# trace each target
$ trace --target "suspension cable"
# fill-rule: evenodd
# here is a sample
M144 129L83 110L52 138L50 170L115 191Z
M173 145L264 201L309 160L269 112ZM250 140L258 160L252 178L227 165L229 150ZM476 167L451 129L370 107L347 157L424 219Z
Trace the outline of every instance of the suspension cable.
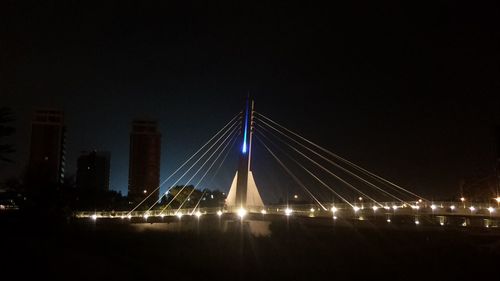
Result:
M241 119L241 112L240 112L234 116L229 122L227 122L225 126L221 129L214 135L199 149L190 157L179 167L163 181L162 181L158 187L157 187L146 197L138 204L131 210L126 214L129 215L134 211L150 197L159 189L171 178L181 169L196 155L206 146L218 135L239 116Z
M430 201L402 187L390 181L371 172L352 162L336 154L325 148L324 148L317 144L288 129L282 125L276 122L262 114L256 111L255 113L276 125L304 141L314 146L319 149L351 166L358 170L383 182L414 196L418 198L422 198L428 201Z
M255 135L256 139L260 142L273 157L282 167L296 182L298 184L303 188L304 188L309 195L325 210L327 210L327 209L309 190L283 163L272 151L257 135Z

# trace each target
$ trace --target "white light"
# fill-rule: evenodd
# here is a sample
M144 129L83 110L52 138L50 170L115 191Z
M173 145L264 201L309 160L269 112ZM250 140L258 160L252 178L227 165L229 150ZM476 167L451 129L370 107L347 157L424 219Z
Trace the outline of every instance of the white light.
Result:
M442 222L439 224L442 226L444 226L444 223Z
M267 212L264 208L262 211L261 209L261 214L265 215L266 213L267 215Z
M415 222L416 225L419 225L419 221L417 219Z
M237 213L240 218L243 218L247 213L247 211L243 208L239 208L241 209L238 209Z
M422 199L419 199L418 202L421 203L422 201Z
M160 217L163 218L164 218L165 215L164 214L160 214Z
M390 223L391 221L391 219L387 219L387 222Z
M360 210L360 208L356 206L353 207L354 212L356 212Z
M90 217L94 220L98 219L97 218L97 215L95 214Z
M500 203L500 196L498 197L495 198L495 199L497 203Z
M359 197L358 200L361 201L364 199L361 197Z
M285 210L285 214L288 216L292 214L293 210L289 208L286 208Z
M394 205L392 207L394 210L398 209L398 206Z
M332 207L331 209L332 213L335 213L339 210L335 207Z
M126 217L123 215L119 218L124 219Z
M337 216L333 216L333 219L336 220L337 220Z
M310 212L314 212L315 210L316 209L312 208L311 207Z
M495 209L492 207L488 207L488 211L491 213L495 212Z
M466 200L464 199L466 198L462 197L459 199L463 202Z
M469 207L469 208L471 212L475 211L475 207L473 206Z
M419 210L420 207L417 205L412 205L411 208L417 210Z
M389 210L390 210L390 207L388 206L384 206L384 209Z
M372 208L374 212L378 210L378 207L377 206L373 206Z
M450 205L450 209L453 210L456 208L453 204L451 207Z
M149 215L147 214L145 214L144 217L144 219L148 219Z
M223 214L222 211L218 210L220 211L217 211L217 214L219 217Z
M432 204L434 205L431 205L431 209L434 210L436 209L436 205Z
M297 199L298 197L298 195L294 195L294 199Z
M146 194L147 192L147 190L143 190L143 193Z
M127 216L128 219L131 219L132 217L129 213Z
M197 218L198 216L198 218L202 215L200 211L197 211L195 214Z
M181 212L180 212L176 213L176 215L180 220L183 215Z

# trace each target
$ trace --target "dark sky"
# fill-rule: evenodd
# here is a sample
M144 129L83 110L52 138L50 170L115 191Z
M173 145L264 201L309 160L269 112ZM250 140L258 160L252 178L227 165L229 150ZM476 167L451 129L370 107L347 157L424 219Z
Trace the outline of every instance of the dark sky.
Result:
M242 108L242 100L249 90L254 96L257 110L343 156L385 177L426 195L456 194L459 180L492 173L495 153L494 127L500 123L500 13L496 6L478 2L437 1L410 3L359 1L320 7L304 1L299 5L288 3L258 4L253 1L239 3L173 4L170 0L154 4L101 1L97 4L86 1L1 1L0 10L0 103L15 109L18 131L13 140L16 145L15 165L2 168L1 177L18 173L26 164L29 151L30 115L35 107L64 108L68 130L68 174L74 174L76 158L81 150L95 149L110 150L112 155L111 187L126 193L128 170L128 146L130 121L139 116L159 119L163 136L161 179L165 177L185 158ZM219 183L227 185L232 175L231 170Z

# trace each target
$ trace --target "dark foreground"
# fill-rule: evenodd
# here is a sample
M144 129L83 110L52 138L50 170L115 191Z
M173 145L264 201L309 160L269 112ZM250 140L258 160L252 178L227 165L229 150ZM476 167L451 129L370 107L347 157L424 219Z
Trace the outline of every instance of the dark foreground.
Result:
M1 218L2 247L1 252L1 280L213 280L458 280L478 280L485 278L496 281L500 264L500 229L466 227L444 227L363 221L344 221L321 218L309 218L261 216L246 219L243 223L237 218L226 215L221 218L215 216L189 217L165 219L164 223L130 223L126 220L82 220L49 224L40 220L23 221L18 219Z

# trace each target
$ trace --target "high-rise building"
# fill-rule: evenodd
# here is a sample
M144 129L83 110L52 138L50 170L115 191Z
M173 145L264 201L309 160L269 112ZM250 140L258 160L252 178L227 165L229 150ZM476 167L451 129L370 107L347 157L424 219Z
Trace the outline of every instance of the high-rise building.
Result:
M128 194L129 200L138 203L149 195L146 205L150 205L159 199L159 190L154 190L159 186L160 170L161 135L158 130L156 121L144 120L134 120L132 124L132 130L130 136L129 174Z
M109 191L110 159L110 153L101 151L91 151L89 152L83 152L81 156L77 159L77 166L76 185L78 189L83 190L94 191L92 192L101 191Z
M63 183L65 168L65 137L64 114L61 110L41 109L35 111L32 122L30 154L27 173L27 182L30 187L34 188L60 184Z

